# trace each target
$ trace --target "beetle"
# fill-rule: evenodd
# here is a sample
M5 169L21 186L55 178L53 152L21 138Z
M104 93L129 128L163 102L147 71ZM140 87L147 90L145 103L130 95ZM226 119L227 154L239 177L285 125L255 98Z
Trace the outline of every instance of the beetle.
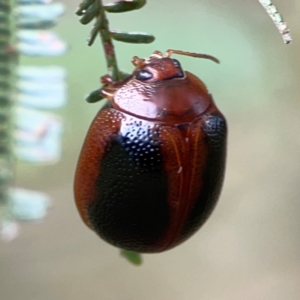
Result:
M178 60L171 58L172 53L209 59L219 63L213 56L168 49L165 55L156 50L148 59L142 59L135 56L132 60L135 68L132 74L121 82L108 81L102 92L110 104L99 110L89 129L79 159L75 176L74 194L78 210L85 224L110 244L126 250L142 253L153 253L168 250L185 241L199 229L210 215L216 204L221 190L225 171L227 126L225 118L216 106L211 95L203 82L193 74L183 70Z

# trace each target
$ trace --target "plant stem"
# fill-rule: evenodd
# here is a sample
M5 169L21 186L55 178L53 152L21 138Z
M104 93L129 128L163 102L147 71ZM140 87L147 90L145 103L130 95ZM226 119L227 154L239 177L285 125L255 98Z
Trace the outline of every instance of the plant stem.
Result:
M103 5L101 0L96 0L98 1L99 9L99 13L97 17L97 22L101 23L101 25L99 31L104 51L108 71L114 81L118 81L122 79L122 75L118 69L117 60L114 48L110 34L109 25L109 23L105 13Z
M260 3L264 8L270 17L277 28L283 39L285 44L288 44L292 42L292 38L290 32L290 30L287 23L285 22L284 21L282 16L278 11L274 4L273 4L271 0L258 0Z
M0 134L0 221L2 221L10 219L9 210L9 189L12 183L14 172L14 158L12 146L13 142L13 123L12 111L14 103L13 99L13 95L15 83L15 72L17 60L16 51L13 46L15 43L16 22L14 12L15 0L9 0L7 4L7 10L5 13L1 13L1 17L5 20L3 26L7 31L7 35L1 36L2 40L0 60L0 125L1 129Z

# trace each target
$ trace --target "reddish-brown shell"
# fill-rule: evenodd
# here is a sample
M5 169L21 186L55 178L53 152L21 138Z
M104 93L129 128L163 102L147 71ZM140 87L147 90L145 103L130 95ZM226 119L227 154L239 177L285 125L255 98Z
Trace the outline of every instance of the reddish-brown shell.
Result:
M162 57L156 53L147 60L133 58L136 68L131 76L121 83L111 83L102 92L109 100L110 106L99 111L88 132L78 163L75 180L75 196L78 209L85 223L100 236L110 243L120 248L138 252L159 252L172 248L185 240L198 230L209 216L215 206L221 189L225 167L226 141L226 121L215 105L204 83L194 75L188 72L183 72L179 62L168 57Z

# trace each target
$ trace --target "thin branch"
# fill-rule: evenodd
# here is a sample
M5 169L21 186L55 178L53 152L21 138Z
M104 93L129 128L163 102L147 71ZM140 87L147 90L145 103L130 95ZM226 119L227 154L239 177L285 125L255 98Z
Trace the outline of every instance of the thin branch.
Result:
M117 62L117 60L109 28L109 23L101 0L97 0L98 6L98 12L97 19L96 23L94 27L94 30L99 32L103 47L107 66L108 71L114 81L117 81L122 79L122 75L119 70ZM93 37L93 31L91 37L92 39Z
M265 9L269 16L270 16L281 35L283 39L284 43L288 44L291 43L292 39L290 32L290 30L286 22L284 22L282 15L279 13L276 7L272 2L271 0L258 0L260 3Z

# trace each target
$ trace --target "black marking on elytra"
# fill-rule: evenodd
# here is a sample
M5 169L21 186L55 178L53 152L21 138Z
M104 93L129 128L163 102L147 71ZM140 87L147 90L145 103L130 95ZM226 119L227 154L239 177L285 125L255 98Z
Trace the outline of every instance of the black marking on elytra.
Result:
M167 177L164 171L160 148L159 135L157 130L153 130L147 123L129 123L123 126L120 134L111 141L101 162L100 175L96 182L97 198L90 206L88 210L89 220L96 232L103 238L109 242L120 248L138 252L151 252L157 250L157 243L159 239L168 225L170 219L167 198L168 188Z

